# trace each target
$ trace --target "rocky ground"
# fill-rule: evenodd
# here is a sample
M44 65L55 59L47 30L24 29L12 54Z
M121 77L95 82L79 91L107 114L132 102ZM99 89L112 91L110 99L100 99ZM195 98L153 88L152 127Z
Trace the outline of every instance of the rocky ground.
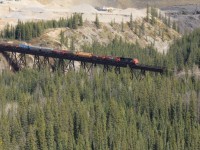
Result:
M182 33L194 30L195 29L200 27L200 1L199 4L193 5L180 5L165 7L164 7L160 9L166 13L166 14L171 16L174 20L177 20L180 27L180 29Z

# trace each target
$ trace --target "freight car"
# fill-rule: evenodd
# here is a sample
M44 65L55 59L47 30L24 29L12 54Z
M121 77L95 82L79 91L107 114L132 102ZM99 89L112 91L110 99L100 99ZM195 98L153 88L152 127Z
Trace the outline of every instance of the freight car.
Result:
M19 44L18 47L24 49L24 51L29 50L28 54L29 53L39 54L38 55L40 54L45 56L51 54L52 54L52 50L54 50L52 48L44 47L35 46L23 44Z
M75 52L75 55L80 57L87 58L92 58L93 54L92 53L82 52Z
M24 44L19 44L18 46L21 48L25 49L36 50L40 50L41 48L42 47L28 45Z
M52 51L58 54L75 54L71 51L67 50L57 50L55 49Z
M23 44L19 44L19 47L22 48L34 50L44 50L49 51L53 50L53 48L45 47L35 46Z
M110 56L104 56L103 58L106 60L112 60L110 61L120 62L121 58L120 60L120 57Z
M71 58L75 56L75 55L73 51L65 50L55 50L55 48L52 52L55 54L60 55L58 56L62 55L66 57L64 58Z
M52 51L53 49L54 48L45 47L41 47L41 49L48 51Z
M19 47L25 49L29 49L29 46L25 44L19 44Z
M0 47L9 48L17 48L18 46L19 45L7 43L2 43L1 41L0 46Z
M33 46L28 46L28 49L36 51L39 51L37 50L41 51L41 47Z

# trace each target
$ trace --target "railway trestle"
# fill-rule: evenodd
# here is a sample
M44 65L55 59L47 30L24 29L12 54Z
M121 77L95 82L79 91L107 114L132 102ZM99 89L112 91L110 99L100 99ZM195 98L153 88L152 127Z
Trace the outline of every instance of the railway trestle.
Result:
M50 69L52 71L60 70L65 73L69 71L70 70L75 70L80 67L81 68L87 73L92 73L94 69L92 69L98 65L104 66L103 67L103 73L114 70L116 74L120 74L121 72L121 68L130 68L131 78L135 77L138 79L144 77L147 71L150 72L163 74L165 70L166 69L162 67L143 65L138 63L138 62L133 63L135 62L129 61L132 59L130 58L124 58L118 57L122 60L116 59L112 59L105 57L106 58L100 57L94 57L90 56L90 53L83 53L82 55L78 55L74 53L68 52L70 51L54 50L49 50L44 48L42 49L38 47L30 49L28 46L19 46L8 44L0 44L0 51L5 57L14 71L18 71L28 66L35 68L33 69L38 69L40 70L46 68ZM26 55L31 56L33 62L32 65L34 66L30 66L30 57L26 57L28 56ZM79 64L75 63L77 62L81 62Z

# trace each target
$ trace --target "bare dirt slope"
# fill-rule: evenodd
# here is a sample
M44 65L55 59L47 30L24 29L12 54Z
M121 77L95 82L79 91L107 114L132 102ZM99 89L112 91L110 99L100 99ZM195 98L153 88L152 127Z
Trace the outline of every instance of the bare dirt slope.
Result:
M199 4L195 5L181 5L173 6L163 7L162 10L167 14L170 16L179 23L179 26L181 30L182 33L186 32L191 31L195 29L200 27L200 1Z
M172 0L37 0L40 2L44 4L48 4L53 2L58 4L59 5L75 5L83 3L86 3L91 4L95 6L108 6L124 8L131 7L139 7L143 8L146 7L147 3L151 5L153 5L159 7L169 6L176 5L194 4L198 4L199 2L199 0L176 0L178 1Z
M94 21L95 19L96 14L99 14L99 19L100 17L101 22L110 22L111 20L115 20L115 22L128 21L132 12L133 16L133 20L144 17L146 13L146 9L140 9L132 8L122 9L116 8L111 12L107 12L99 11L94 8L94 6L87 4L80 4L74 5L75 1L70 0L64 1L63 2L59 0L57 1L45 1L41 3L36 0L23 0L19 1L8 1L2 4L0 4L0 29L2 29L7 23L15 25L19 21L17 20L26 21L43 20L58 19L61 17L65 17L63 18L69 17L74 13L83 13L83 19L86 20L90 21Z

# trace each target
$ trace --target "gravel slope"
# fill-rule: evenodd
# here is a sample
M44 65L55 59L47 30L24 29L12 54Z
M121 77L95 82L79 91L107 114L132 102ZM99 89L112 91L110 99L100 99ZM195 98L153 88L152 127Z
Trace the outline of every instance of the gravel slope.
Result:
M200 4L197 5L181 5L166 7L162 8L163 11L167 13L166 14L170 15L171 17L179 22L179 25L182 33L194 30L196 28L200 28Z

